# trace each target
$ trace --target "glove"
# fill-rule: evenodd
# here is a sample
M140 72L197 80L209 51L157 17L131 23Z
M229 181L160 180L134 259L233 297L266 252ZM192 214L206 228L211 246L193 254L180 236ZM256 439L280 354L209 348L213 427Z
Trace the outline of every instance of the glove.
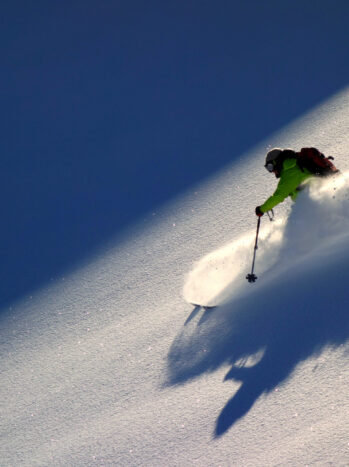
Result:
M265 214L261 211L260 206L258 206L255 208L255 212L258 217L261 217Z

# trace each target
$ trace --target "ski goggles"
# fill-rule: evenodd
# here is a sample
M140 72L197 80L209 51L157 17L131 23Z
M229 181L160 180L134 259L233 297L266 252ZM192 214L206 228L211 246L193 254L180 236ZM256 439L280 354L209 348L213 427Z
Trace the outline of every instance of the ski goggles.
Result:
M271 173L272 172L275 170L275 167L273 163L271 162L270 162L266 164L265 167L268 171L269 172Z

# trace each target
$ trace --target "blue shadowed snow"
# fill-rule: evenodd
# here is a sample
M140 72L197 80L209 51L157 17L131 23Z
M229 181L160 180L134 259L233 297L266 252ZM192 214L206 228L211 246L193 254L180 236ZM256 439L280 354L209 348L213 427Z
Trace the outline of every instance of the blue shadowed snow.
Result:
M267 136L347 84L349 75L347 29L349 7L347 1L318 1L315 8L313 2L295 1L247 2L147 1L113 2L103 1L49 2L2 1L1 10L2 26L0 31L2 52L1 173L2 225L1 232L0 307L71 269L130 224L186 188L206 177Z

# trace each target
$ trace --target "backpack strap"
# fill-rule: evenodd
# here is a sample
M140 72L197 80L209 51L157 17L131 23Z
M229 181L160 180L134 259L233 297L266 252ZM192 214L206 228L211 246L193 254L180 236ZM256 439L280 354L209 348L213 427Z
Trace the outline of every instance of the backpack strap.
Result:
M275 168L280 174L283 167L283 164L286 159L290 159L292 158L297 160L298 162L297 152L291 149L284 149L277 158L275 162Z

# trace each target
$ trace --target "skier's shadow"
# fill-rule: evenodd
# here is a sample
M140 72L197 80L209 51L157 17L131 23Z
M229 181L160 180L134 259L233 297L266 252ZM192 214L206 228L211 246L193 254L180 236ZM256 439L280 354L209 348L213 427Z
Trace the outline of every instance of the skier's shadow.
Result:
M168 358L169 379L167 384L179 384L209 371L213 371L222 365L231 364L231 368L225 376L225 381L232 380L243 382L238 390L226 404L217 418L214 434L217 437L223 434L249 411L262 394L268 393L288 378L299 363L329 345L337 346L343 344L349 337L349 322L347 310L347 284L349 279L348 256L342 254L340 261L337 254L331 265L331 258L318 259L318 267L313 267L307 262L303 263L302 282L296 267L288 274L270 282L270 287L266 286L217 309L204 311L202 316L198 307L194 309L185 326L172 344ZM265 352L258 363L249 367L239 366L238 362L260 352ZM332 279L329 286L330 276L339 280ZM196 322L199 315L199 327Z

